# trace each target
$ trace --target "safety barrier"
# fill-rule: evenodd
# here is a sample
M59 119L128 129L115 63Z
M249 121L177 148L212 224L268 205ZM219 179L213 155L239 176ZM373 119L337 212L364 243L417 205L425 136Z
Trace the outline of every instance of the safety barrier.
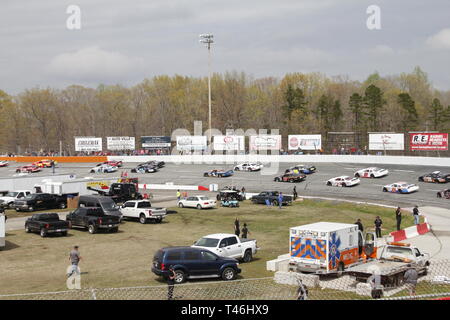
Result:
M407 239L413 238L427 233L431 231L430 225L426 222L421 224L420 224L390 233L390 236L393 237L393 241L401 241Z

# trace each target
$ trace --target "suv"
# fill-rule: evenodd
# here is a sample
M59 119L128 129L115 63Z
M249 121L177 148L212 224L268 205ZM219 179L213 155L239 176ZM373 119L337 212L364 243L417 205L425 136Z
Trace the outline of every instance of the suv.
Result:
M101 208L105 215L118 216L122 221L122 214L119 207L116 204L110 197L98 195L82 195L79 197L78 206L79 208L84 207L94 207Z
M234 280L241 270L236 259L221 257L206 249L189 247L166 247L157 251L153 259L152 272L159 276L168 277L169 269L171 266L176 274L175 283L184 283L186 279L207 278L214 278L219 277L226 281Z

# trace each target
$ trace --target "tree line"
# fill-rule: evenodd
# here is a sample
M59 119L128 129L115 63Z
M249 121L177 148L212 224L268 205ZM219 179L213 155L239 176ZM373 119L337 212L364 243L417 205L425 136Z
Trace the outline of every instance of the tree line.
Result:
M242 72L228 72L224 74L214 74L212 78L212 127L225 133L227 129L279 129L282 135L295 134L322 134L325 139L330 132L354 132L354 147L362 149L367 144L367 132L382 132L435 131L450 132L450 91L435 90L424 71L417 67L411 73L389 76L381 76L377 73L372 74L364 81L354 81L345 76L329 77L320 73L288 73L281 79L270 77L256 79ZM65 151L74 152L74 136L133 136L137 138L147 135L170 135L176 128L184 128L193 132L193 121L199 120L206 124L208 119L207 79L177 75L173 76L162 75L147 79L131 87L116 85L100 85L96 88L73 85L63 89L45 88L31 88L13 96L0 90L0 151L14 153L43 150L59 150L60 140Z

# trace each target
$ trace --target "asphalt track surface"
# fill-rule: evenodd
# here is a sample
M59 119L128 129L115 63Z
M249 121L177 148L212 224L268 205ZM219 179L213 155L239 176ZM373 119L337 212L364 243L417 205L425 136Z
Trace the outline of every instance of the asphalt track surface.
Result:
M428 166L409 166L383 165L382 167L389 170L389 175L382 178L369 179L361 178L361 183L354 187L336 187L326 186L326 181L331 178L343 175L353 176L356 171L371 165L332 163L308 163L316 166L317 172L307 176L305 181L299 183L273 182L274 177L283 173L285 169L295 165L295 163L280 163L276 173L277 164L272 164L269 173L265 170L258 172L242 172L238 171L231 177L221 178L203 177L204 172L213 169L233 169L233 165L214 164L176 164L168 163L156 173L141 174L137 173L130 173L130 169L135 167L135 163L127 163L115 173L105 174L93 174L88 172L95 164L85 163L64 163L57 166L54 173L74 173L79 178L91 176L99 178L118 177L122 171L128 171L130 177L138 177L140 183L148 183L159 184L172 183L176 185L199 185L207 187L211 184L218 184L220 188L227 186L235 186L240 189L244 186L247 192L257 192L275 190L288 194L292 194L293 187L296 186L299 196L311 196L351 200L405 207L420 206L432 206L450 209L450 200L437 198L436 193L441 190L450 188L450 184L439 184L418 182L417 178L421 175L440 170L444 173L450 173L450 167L440 168ZM388 184L402 181L409 183L417 183L420 187L419 191L411 194L399 194L382 192L383 186ZM0 168L0 177L11 177L15 175L15 168L20 165L12 163L8 167ZM52 175L52 169L44 168L41 172L32 174L37 176ZM174 194L176 191L164 191L157 194ZM187 193L192 194L201 192L190 191Z

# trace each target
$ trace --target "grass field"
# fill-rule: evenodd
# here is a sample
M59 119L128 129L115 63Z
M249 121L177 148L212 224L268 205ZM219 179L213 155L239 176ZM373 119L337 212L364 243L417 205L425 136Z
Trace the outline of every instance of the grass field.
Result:
M68 253L73 245L79 245L82 259L80 266L82 273L82 288L99 288L114 287L156 285L163 283L150 271L153 256L157 249L167 246L178 245L191 245L193 241L205 235L218 232L233 232L234 219L238 216L242 224L246 222L251 233L250 238L258 239L258 246L262 248L251 263L241 264L242 272L240 277L245 279L272 276L272 272L266 271L266 261L288 252L289 248L288 237L289 227L321 221L352 223L359 217L366 228L371 228L376 215L380 215L384 223L384 235L395 229L395 217L393 209L371 206L324 201L306 200L280 210L276 208L268 208L263 205L254 205L248 202L242 204L240 208L221 208L210 210L183 209L173 208L178 212L168 215L166 221L161 224L152 224L142 225L137 222L127 221L122 224L118 233L101 233L93 235L81 230L71 230L67 237L54 236L42 239L38 234L26 234L23 230L7 232L7 247L0 252L0 294L51 291L65 290L66 269L69 264ZM403 217L402 228L414 224L410 215Z

